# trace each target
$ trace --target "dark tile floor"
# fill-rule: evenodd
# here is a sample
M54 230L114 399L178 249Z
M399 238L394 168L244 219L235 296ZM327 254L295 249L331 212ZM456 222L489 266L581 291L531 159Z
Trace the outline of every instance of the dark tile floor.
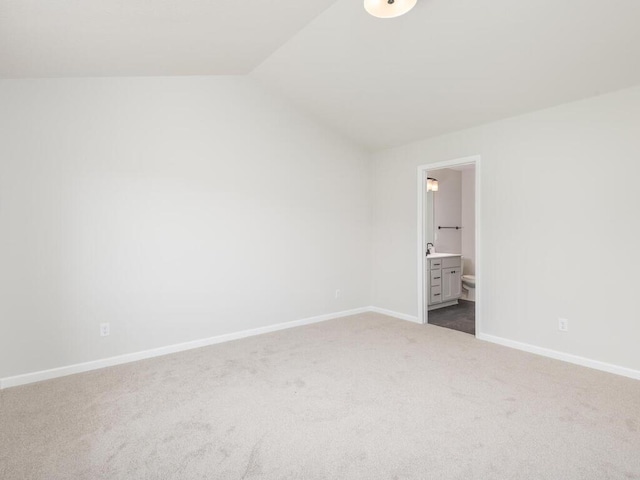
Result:
M459 304L452 306L434 310L428 311L428 323L431 324L475 335L475 302L463 300L459 300Z

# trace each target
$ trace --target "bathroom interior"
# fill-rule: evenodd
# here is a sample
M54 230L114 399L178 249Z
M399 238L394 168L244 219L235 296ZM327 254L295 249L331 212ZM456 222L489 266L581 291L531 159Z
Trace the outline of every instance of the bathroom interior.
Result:
M427 248L425 280L424 304L427 311L427 323L475 335L475 291L476 283L475 244L476 220L475 197L475 163L428 171L426 181L425 210L425 241Z

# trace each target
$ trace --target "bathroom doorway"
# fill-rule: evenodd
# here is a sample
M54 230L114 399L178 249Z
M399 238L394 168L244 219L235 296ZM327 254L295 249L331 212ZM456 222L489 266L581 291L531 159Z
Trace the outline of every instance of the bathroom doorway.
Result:
M480 156L475 156L450 161L418 166L418 246L419 252L418 275L419 321L427 323L475 335L480 334L479 301L479 229L479 178Z

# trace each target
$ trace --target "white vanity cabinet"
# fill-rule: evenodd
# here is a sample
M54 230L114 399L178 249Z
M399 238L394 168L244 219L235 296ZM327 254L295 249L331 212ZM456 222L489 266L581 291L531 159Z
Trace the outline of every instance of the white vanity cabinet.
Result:
M428 301L428 309L431 310L457 304L462 292L461 281L462 259L461 255L451 254L435 254L427 257Z

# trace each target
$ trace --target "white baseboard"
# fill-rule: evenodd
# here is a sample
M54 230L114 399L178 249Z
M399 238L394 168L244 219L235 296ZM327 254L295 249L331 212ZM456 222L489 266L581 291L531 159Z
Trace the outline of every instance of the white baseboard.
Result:
M385 309L378 307L372 306L368 308L368 311L377 313L385 315L399 319L408 321L420 324L420 323L417 317L397 312L391 310Z
M89 371L136 361L226 342L271 332L302 326L362 313L370 311L369 307L364 307L338 312L323 315L246 330L157 348L98 360L10 377L0 379L0 390L7 388Z
M640 380L640 371L578 356L528 344L491 335L479 333L476 338L493 343L520 350L586 367L631 378Z
M7 388L89 371L169 354L277 331L321 322L367 312L373 312L415 323L419 323L417 317L377 307L371 306L338 312L231 333L208 338L98 360L41 371L0 379L0 390ZM478 333L478 339L532 353L603 371L631 378L640 380L640 371L528 344L486 334Z

